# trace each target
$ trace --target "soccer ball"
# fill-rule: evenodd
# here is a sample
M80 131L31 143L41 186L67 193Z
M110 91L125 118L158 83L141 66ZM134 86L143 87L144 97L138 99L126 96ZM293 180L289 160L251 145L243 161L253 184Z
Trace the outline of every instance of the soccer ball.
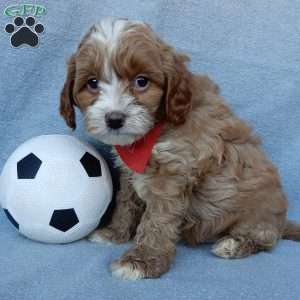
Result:
M42 135L29 140L16 149L5 164L0 179L0 203L7 217L18 231L29 238L43 242L56 243L65 243L77 240L87 235L97 227L112 198L112 185L111 176L106 163L99 153L92 147L71 136L63 135Z

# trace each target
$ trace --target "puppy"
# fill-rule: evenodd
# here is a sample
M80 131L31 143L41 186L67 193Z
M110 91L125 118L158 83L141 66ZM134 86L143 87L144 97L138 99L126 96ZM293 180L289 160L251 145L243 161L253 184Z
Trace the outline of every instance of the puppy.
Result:
M219 88L207 77L191 73L186 66L189 57L176 51L164 42L145 23L121 19L106 19L90 29L69 61L66 81L61 94L60 113L72 129L76 127L74 106L78 107L83 115L87 131L101 141L114 146L121 169L121 187L118 194L116 207L109 225L105 228L95 231L90 237L92 241L123 243L133 238L135 243L121 258L112 264L112 271L115 276L127 279L158 277L169 269L175 254L176 241L182 240L193 246L209 240L218 238L212 249L215 255L225 258L240 258L274 247L280 238L300 240L300 226L287 220L287 201L283 192L277 171L260 148L260 142L247 124L235 116L219 94Z

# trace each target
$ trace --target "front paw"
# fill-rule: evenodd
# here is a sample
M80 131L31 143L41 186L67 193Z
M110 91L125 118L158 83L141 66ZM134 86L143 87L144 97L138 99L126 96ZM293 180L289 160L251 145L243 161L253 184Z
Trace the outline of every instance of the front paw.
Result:
M111 271L113 276L121 279L128 280L136 280L141 279L146 277L145 275L145 271L140 263L137 262L133 260L132 261L128 260L123 260L121 259L116 261L111 264Z
M129 234L118 232L115 230L108 228L104 228L93 231L88 237L88 240L95 243L99 243L107 245L115 244L119 244L128 242L130 238Z
M155 253L155 251L149 248L141 247L137 247L131 249L122 256L122 258L112 263L111 267L112 275L118 278L129 280L135 280L145 278L156 278L169 270L171 260L171 256L167 253L163 254Z
M90 242L97 243L105 245L111 245L113 244L111 240L108 237L107 239L107 235L103 229L99 229L97 230L96 230L89 235L88 236L87 238Z

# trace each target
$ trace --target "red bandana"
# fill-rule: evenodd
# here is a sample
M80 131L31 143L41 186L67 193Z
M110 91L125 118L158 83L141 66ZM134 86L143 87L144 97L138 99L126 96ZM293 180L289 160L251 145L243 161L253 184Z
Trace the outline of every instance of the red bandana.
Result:
M152 152L154 146L161 133L162 127L163 129L164 122L160 122L145 135L144 137L130 145L123 146L117 145L114 147L123 161L130 169L138 173L143 173L150 159Z

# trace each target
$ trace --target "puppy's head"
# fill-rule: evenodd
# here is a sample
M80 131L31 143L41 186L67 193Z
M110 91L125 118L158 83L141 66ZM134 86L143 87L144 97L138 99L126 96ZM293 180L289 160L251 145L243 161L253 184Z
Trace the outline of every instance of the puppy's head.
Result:
M76 127L74 106L78 106L83 114L87 131L105 143L115 145L123 145L130 144L144 136L158 121L165 120L175 125L184 123L191 105L191 91L189 85L191 75L186 68L185 63L188 59L185 55L176 53L173 49L158 38L148 25L140 22L135 22L122 19L105 19L99 24L93 26L80 43L76 53L72 55L69 61L67 78L61 93L60 111L69 126L74 129Z

